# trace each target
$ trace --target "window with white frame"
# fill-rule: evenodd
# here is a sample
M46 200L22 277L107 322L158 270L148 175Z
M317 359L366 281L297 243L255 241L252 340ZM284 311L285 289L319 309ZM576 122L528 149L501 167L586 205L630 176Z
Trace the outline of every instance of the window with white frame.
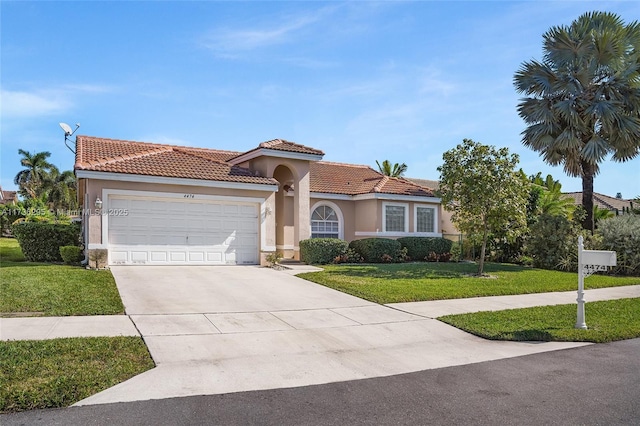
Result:
M408 206L405 204L396 204L386 203L383 205L384 217L384 232L401 232L403 233L408 231Z
M432 233L435 232L435 208L429 207L416 206L415 213L415 228L416 232Z
M334 210L334 209L326 205L319 205L313 212L311 216L311 238L340 238L340 225L338 216Z

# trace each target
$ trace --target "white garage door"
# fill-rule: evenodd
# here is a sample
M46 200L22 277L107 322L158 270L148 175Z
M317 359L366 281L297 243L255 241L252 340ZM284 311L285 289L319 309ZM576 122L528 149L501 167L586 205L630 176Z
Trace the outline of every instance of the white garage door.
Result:
M110 264L205 264L209 265L254 264L258 263L258 227L259 207L258 203L250 203L192 200L151 198L147 197L109 195L108 234Z

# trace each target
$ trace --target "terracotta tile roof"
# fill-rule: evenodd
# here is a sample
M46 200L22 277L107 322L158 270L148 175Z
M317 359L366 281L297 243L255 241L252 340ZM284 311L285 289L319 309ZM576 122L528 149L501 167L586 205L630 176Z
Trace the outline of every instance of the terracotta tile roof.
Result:
M267 149L295 153L316 155L323 156L324 152L320 150L303 145L288 141L280 139L272 140L260 143L258 147L255 148L244 153L238 153L237 157L239 156L251 153L257 151L261 149ZM225 160L228 161L229 159Z
M237 152L120 140L83 136L77 136L75 170L82 170L128 174L248 183L267 184L278 184L277 180L259 175L249 169L233 165L229 162L243 153ZM311 161L310 166L310 188L312 192L352 195L372 193L434 197L432 189L403 178L390 178L367 166L317 161ZM262 148L319 155L325 155L322 151L279 139L262 143L259 147L249 152Z
M268 184L278 184L275 179L259 176L251 170L226 163L224 159L233 157L238 153L232 152L174 146L78 136L77 138L75 170L84 170L142 175L223 181L245 183Z
M612 197L599 193L593 192L593 201L596 206L601 209L605 209L614 211L617 210L622 212L623 208L630 207L630 200L626 199ZM571 192L567 193L562 193L564 197L573 199L574 204L581 205L583 193L581 192Z
M432 191L403 178L390 178L367 166L327 162L311 162L310 167L310 190L314 192L353 195L372 193L378 193L432 197L434 196Z

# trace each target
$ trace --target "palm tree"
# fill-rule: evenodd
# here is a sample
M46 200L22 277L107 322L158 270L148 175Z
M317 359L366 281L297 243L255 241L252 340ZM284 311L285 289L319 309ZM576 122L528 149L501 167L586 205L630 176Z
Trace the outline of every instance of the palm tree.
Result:
M51 156L50 152L41 152L32 154L28 151L20 149L17 151L22 155L21 164L26 169L20 170L14 179L14 183L19 186L21 193L33 199L41 196L44 190L44 184L51 169L55 167L46 160Z
M69 170L61 172L55 167L52 167L48 177L45 182L45 186L47 190L47 197L48 201L54 209L74 209L76 205L76 191L77 187L74 172Z
M380 172L381 173L387 176L394 177L402 177L407 170L407 166L404 162L400 164L396 163L392 165L388 160L384 160L381 165L376 159L376 163Z
M594 221L596 225L601 220L611 218L615 216L615 214L613 211L606 209L602 209L600 208L596 205L594 205L593 210Z
M590 12L581 16L570 25L552 27L543 36L544 56L542 62L534 60L524 62L513 78L517 92L527 95L518 104L518 112L528 126L522 133L522 144L540 153L545 161L552 165L562 165L568 175L582 178L583 206L587 214L583 222L583 228L594 231L593 204L593 180L599 169L598 164L611 154L614 161L625 162L640 154L640 24L636 21L626 25L617 15L606 12Z
M541 189L541 193L538 202L539 214L546 214L554 216L559 215L567 217L570 217L573 212L575 206L573 200L563 195L561 191L562 185L558 180L554 180L552 176L549 173L543 181L540 171L537 175L532 175L530 178L531 183L540 187Z

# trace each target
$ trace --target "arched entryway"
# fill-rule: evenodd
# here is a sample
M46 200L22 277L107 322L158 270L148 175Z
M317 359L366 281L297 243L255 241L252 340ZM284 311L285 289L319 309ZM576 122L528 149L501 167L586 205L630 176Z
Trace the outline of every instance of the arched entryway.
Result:
M291 169L284 165L278 165L274 171L273 176L279 183L279 189L275 196L276 212L276 250L286 258L294 258L296 245L295 218L295 205L294 201L295 193L295 177Z

